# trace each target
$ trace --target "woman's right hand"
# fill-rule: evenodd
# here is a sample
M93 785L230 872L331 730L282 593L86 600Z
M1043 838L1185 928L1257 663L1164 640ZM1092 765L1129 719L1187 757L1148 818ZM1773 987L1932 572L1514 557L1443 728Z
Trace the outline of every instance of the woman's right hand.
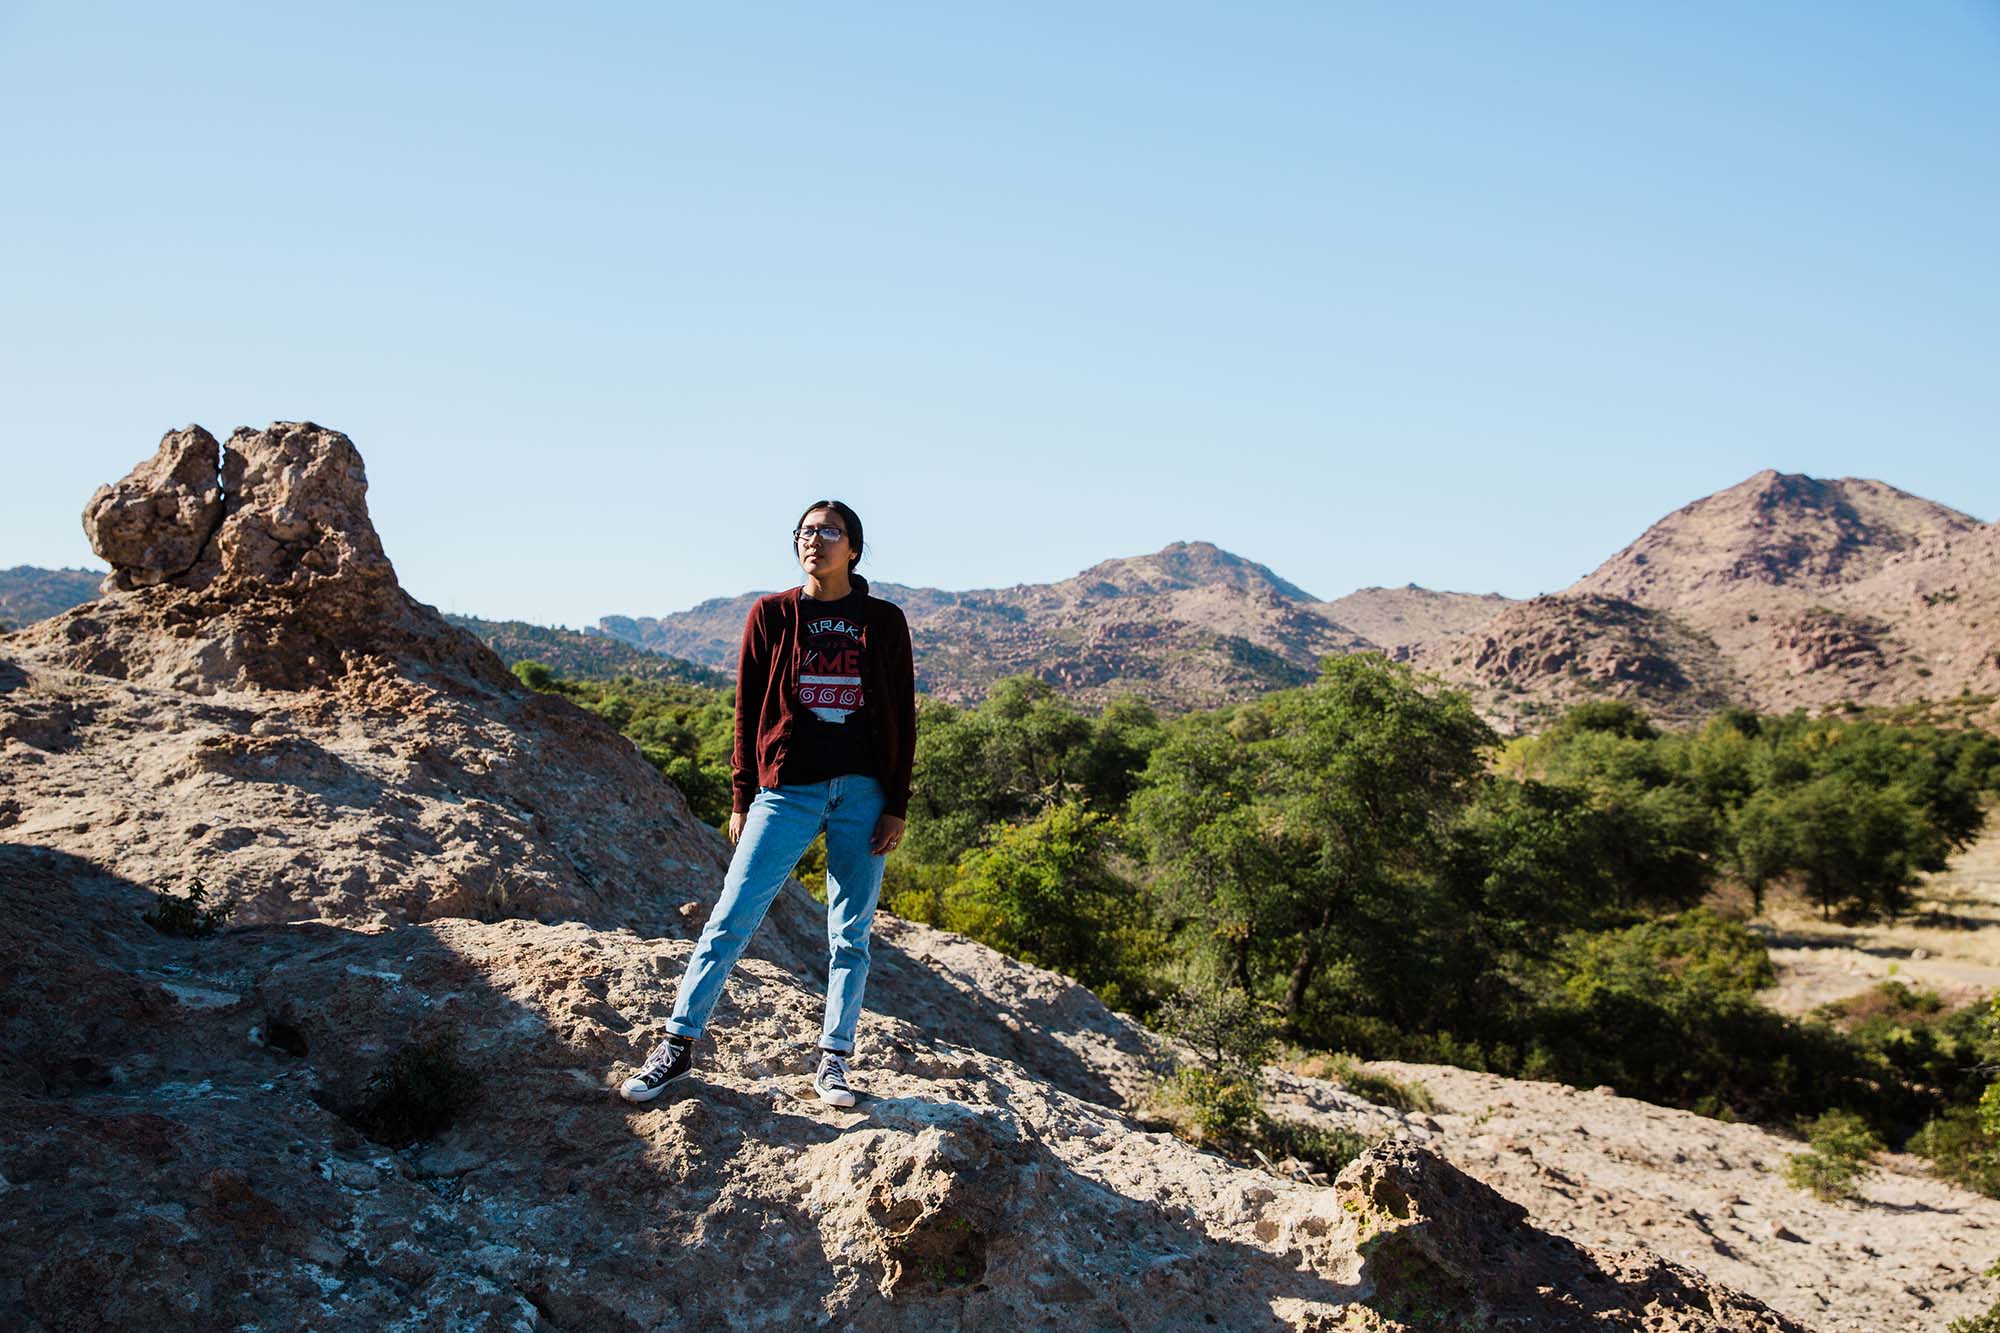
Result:
M728 822L726 834L729 842L733 845L738 843L742 834L746 820L746 812L740 811L733 811Z

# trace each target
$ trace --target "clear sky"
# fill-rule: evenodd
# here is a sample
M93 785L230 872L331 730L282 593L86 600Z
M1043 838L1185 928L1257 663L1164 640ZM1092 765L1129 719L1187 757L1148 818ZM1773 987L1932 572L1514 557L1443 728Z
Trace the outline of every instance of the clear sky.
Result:
M91 491L150 453L165 429L308 418L350 433L368 461L373 514L406 588L443 609L577 625L790 582L786 532L805 501L834 494L863 513L877 577L954 589L1048 580L1176 540L1211 539L1326 597L1378 583L1529 595L1568 584L1668 511L1765 468L1879 478L1991 521L2000 505L2000 4L1975 0L1361 4L219 5L0 3L0 566L95 564L75 517Z

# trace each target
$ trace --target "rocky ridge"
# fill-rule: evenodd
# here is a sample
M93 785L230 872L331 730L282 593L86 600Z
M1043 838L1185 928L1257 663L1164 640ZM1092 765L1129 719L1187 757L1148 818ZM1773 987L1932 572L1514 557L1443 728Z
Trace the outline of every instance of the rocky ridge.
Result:
M1511 609L1470 633L1420 644L1408 655L1418 666L1475 693L1485 711L1508 729L1522 727L1578 701L1602 697L1629 698L1670 723L1694 722L1723 703L1777 712L1845 704L1890 705L2000 691L2000 529L1874 480L1823 480L1768 470L1673 513L1567 590ZM1622 631L1643 624L1652 628L1635 639Z
M1432 1128L1310 1080L1293 1080L1316 1113L1393 1135L1326 1190L1243 1169L1148 1130L1134 1117L1159 1046L1073 985L938 931L885 921L861 1041L868 1096L849 1112L806 1099L823 930L804 891L789 885L727 997L698 1089L637 1110L610 1091L653 1039L723 859L723 846L608 726L519 687L488 650L403 594L366 518L361 461L346 438L303 422L232 435L209 497L205 432L170 434L153 466L95 498L86 522L115 569L105 598L0 641L0 875L16 913L0 949L11 982L0 1002L0 1312L27 1329L176 1325L540 1329L698 1325L1402 1328L1453 1318L1496 1327L1802 1328L1801 1324L1644 1250L1595 1250L1537 1231L1513 1205L1421 1145ZM416 1043L449 1037L482 1084L445 1133L405 1145L371 1140L371 1099ZM199 881L237 908L239 924L207 940L169 938L139 921L154 892Z
M626 675L643 680L679 682L709 688L728 686L732 679L723 673L680 658L642 648L598 632L583 632L520 621L499 621L459 614L447 614L445 619L455 627L471 633L508 664L529 660L541 662L562 677L602 679Z
M105 573L83 569L46 569L30 566L0 569L0 627L17 628L58 613L95 596Z
M921 691L953 703L977 702L994 680L1016 674L1035 674L1073 697L1098 704L1131 693L1168 708L1207 707L1310 681L1321 655L1370 650L1372 642L1330 618L1312 596L1264 567L1204 542L1182 542L1150 555L1105 561L1059 583L959 592L877 583L875 591L902 606L911 625ZM662 618L605 617L599 627L608 634L725 670L733 670L742 623L757 593L703 603L689 611Z
M1397 588L1367 587L1313 607L1324 616L1349 628L1393 656L1404 656L1417 645L1470 632L1518 603L1497 593L1479 594L1437 591L1410 584Z

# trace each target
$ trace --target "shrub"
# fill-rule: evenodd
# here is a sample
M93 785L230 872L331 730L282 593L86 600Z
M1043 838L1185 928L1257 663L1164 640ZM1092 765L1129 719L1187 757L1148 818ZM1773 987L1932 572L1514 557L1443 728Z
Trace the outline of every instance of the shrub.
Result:
M1422 1085L1363 1070L1353 1057L1345 1054L1315 1056L1298 1064L1298 1072L1335 1083L1372 1104L1407 1112L1419 1111L1428 1112L1438 1109L1436 1101Z
M1256 1129L1256 1146L1277 1162L1290 1157L1306 1164L1308 1173L1322 1173L1330 1180L1371 1145L1364 1135L1348 1128L1319 1126L1293 1120L1260 1116Z
M1947 1328L1947 1333L2000 1333L2000 1302L1980 1314L1954 1320ZM1985 1269L1985 1277L2000 1277L2000 1261Z
M470 1106L478 1093L479 1073L459 1060L456 1039L447 1034L407 1044L392 1054L369 1076L361 1102L347 1118L376 1142L397 1149L442 1133Z
M1739 922L1727 920L1704 906L1621 930L1572 936L1566 987L1572 998L1586 1003L1594 991L1607 988L1654 994L1659 988L1677 986L1698 989L1720 996L1750 997L1777 979L1764 941Z
M1159 1107L1177 1136L1198 1144L1240 1140L1256 1119L1259 1107L1256 1082L1222 1075L1195 1066L1178 1069L1161 1084L1158 1096Z
M235 904L225 901L210 907L201 906L207 892L201 880L197 879L190 882L188 894L180 897L164 890L157 891L154 907L143 916L143 920L161 933L184 938L203 938L213 935L233 913Z
M1135 891L1109 860L1118 831L1112 820L1073 801L1051 806L1033 820L999 829L988 845L966 854L946 899L944 924L1023 961L1060 971L1096 989L1119 980L1127 973L1115 944L1133 923Z
M1157 1020L1166 1032L1193 1047L1198 1065L1178 1069L1161 1084L1159 1106L1179 1136L1194 1142L1240 1141L1257 1117L1263 1064L1269 1057L1273 1043L1272 1023L1264 1011L1246 994L1232 988L1208 994L1185 992L1163 1004Z
M2000 1198L2000 1143L1983 1128L1977 1108L1970 1106L1955 1106L1929 1121L1908 1141L1907 1150L1929 1159L1937 1175L1989 1196Z
M1273 1024L1269 1015L1249 995L1233 987L1210 993L1185 991L1164 1003L1157 1022L1162 1030L1193 1047L1202 1068L1221 1077L1254 1083L1261 1075L1261 1067L1269 1060L1274 1042Z
M1855 1193L1854 1183L1868 1170L1868 1157L1883 1145L1859 1115L1839 1110L1823 1113L1808 1128L1808 1151L1793 1156L1787 1164L1786 1179L1793 1187L1808 1190L1822 1200L1851 1198Z
M555 673L551 667L538 661L524 660L514 664L512 668L513 673L522 684L533 690L540 691L547 690L555 678Z

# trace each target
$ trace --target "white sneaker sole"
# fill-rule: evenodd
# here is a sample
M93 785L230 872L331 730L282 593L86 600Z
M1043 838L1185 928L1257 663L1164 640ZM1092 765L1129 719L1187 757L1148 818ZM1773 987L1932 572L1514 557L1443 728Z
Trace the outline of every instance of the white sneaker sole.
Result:
M815 1087L816 1093L823 1103L839 1107L853 1107L858 1099L852 1090L839 1090Z
M686 1075L654 1088L649 1087L637 1079L628 1080L619 1088L620 1096L626 1101L637 1104L643 1104L656 1099L677 1083L685 1081Z

